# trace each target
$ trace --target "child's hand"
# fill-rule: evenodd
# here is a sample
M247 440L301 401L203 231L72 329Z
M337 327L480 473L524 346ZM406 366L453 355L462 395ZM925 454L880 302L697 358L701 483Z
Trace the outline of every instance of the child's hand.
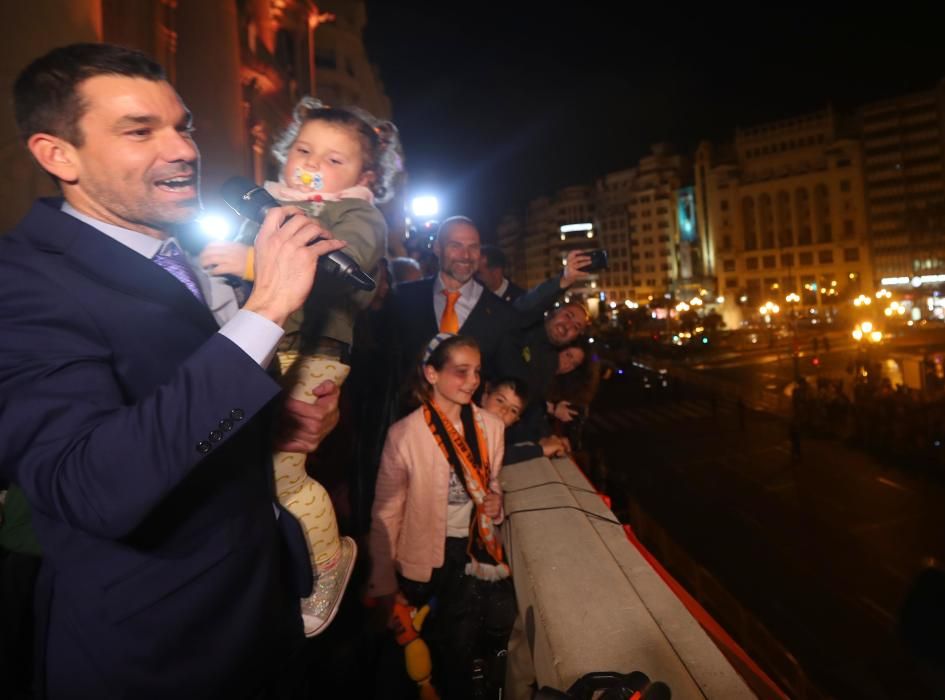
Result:
M241 277L245 277L247 258L249 247L243 244L230 242L213 241L208 243L199 257L200 265L212 275L235 275Z
M577 416L579 412L571 407L571 403L567 401L563 400L553 405L552 413L560 422L569 423Z
M490 518L495 519L499 517L501 511L502 501L502 497L500 493L490 492L486 497L483 503L483 513Z
M566 438L553 435L540 439L539 444L542 448L545 457L558 457L567 455L570 451L570 446Z

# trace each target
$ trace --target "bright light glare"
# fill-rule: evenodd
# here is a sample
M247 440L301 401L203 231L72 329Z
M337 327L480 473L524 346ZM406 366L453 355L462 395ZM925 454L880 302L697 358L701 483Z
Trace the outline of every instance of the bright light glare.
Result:
M226 240L229 238L232 228L229 220L222 216L215 214L205 214L197 219L197 223L206 236L215 240Z
M439 206L438 199L434 196L419 196L412 199L411 207L413 214L418 217L435 217L439 212Z

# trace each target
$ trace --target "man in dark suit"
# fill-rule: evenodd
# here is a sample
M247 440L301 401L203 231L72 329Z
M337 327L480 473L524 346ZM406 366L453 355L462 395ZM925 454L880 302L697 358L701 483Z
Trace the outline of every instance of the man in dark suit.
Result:
M481 254L477 276L480 282L491 292L505 301L511 303L526 293L524 289L510 281L505 275L507 260L501 249L493 245L482 245Z
M439 332L457 333L475 338L481 347L483 376L491 376L492 362L504 332L518 324L516 312L507 304L487 290L474 277L480 262L480 238L478 230L470 219L460 216L445 219L438 230L434 244L434 251L439 260L439 271L436 275L399 286L394 304L402 361L402 370L406 374L418 363L423 348Z
M272 676L302 640L298 600L313 584L306 548L297 523L273 504L269 410L281 389L265 370L289 314L299 307L311 289L318 257L342 245L334 240L306 246L321 231L304 216L287 217L293 209L271 210L256 242L256 284L242 311L223 287L191 266L168 233L199 212L199 160L189 114L157 64L138 52L99 43L58 48L24 68L13 89L17 123L33 157L58 183L64 199L41 200L0 243L0 479L16 482L27 496L43 558L36 599L39 622L38 695L53 698L273 697ZM309 452L336 420L337 391L323 385L325 404L310 411L280 398L293 428L276 447Z

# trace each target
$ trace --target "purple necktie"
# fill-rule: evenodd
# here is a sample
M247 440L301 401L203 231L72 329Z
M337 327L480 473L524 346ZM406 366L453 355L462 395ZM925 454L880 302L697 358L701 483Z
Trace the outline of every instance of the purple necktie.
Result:
M207 304L199 285L195 274L182 250L174 241L168 241L158 254L154 256L153 261L180 281L203 304Z

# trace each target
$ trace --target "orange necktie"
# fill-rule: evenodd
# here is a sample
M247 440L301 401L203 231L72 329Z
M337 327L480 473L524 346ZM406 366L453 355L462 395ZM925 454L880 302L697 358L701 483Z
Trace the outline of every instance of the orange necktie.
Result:
M443 313L440 324L440 332L444 333L457 334L459 330L459 321L456 313L455 306L461 294L459 291L449 291L445 290L442 292L446 297L446 306Z

